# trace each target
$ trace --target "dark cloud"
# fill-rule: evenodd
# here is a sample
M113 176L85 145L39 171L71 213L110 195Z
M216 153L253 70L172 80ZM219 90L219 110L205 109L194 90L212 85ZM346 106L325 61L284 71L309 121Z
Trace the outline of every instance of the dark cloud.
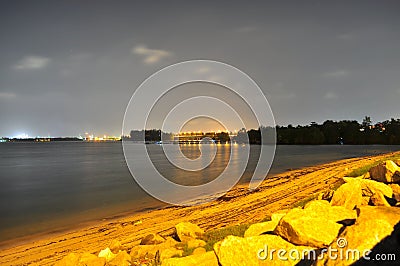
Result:
M250 75L260 86L268 98L278 124L319 122L328 119L359 119L368 114L376 121L398 116L400 95L400 15L400 3L395 1L275 1L246 3L241 1L196 2L171 2L97 1L93 2L69 1L3 1L0 5L0 137L24 133L31 135L77 135L88 131L100 134L120 134L124 110L135 88L151 74L169 64L192 59L212 59L232 64Z

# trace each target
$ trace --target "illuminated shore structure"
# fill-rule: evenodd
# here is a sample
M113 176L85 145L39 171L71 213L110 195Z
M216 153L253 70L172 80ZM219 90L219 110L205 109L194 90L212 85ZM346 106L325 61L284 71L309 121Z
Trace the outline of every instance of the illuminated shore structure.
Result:
M83 138L84 141L95 142L112 141L120 141L121 139L121 137L113 136L109 136L105 135L101 136L96 136L92 134L90 134L86 132L84 137Z
M181 132L177 134L174 134L173 138L173 142L175 143L184 144L197 144L201 142L203 143L207 143L207 139L209 142L218 143L226 143L231 141L234 136L235 138L236 134L237 133L229 132L231 133L218 131L219 132L207 132L196 131L192 132Z

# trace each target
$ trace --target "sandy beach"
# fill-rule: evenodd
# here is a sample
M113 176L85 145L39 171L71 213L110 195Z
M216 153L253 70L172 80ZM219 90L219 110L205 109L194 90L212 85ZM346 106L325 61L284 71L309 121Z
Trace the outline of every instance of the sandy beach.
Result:
M383 159L394 154L400 154L398 152L384 155L348 159L282 173L266 179L256 191L249 192L246 186L238 186L216 201L197 206L185 207L171 207L141 213L129 216L111 219L71 230L67 232L53 233L49 235L43 235L39 238L24 241L24 243L4 248L0 252L0 265L26 265L30 264L51 265L69 253L75 251L97 253L115 239L120 241L124 245L128 247L137 245L147 234L156 232L163 236L171 235L176 224L183 221L189 221L198 225L205 230L215 229L230 225L258 222L271 213L280 209L290 208L296 203L316 193L321 192L334 186L345 176L353 170L369 164L374 161Z

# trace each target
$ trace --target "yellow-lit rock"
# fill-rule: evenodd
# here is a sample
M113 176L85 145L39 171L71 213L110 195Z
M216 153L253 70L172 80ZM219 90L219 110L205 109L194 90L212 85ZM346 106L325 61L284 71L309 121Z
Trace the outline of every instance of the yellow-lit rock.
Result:
M362 195L365 196L372 196L375 192L380 192L387 197L391 198L393 193L393 191L391 187L381 182L373 181L375 180L362 179L358 178L344 177L343 180L347 183L356 182L360 184L362 191Z
M312 215L306 215L308 214L305 210L299 209L294 209L283 217L274 231L278 235L282 237L291 243L298 245L310 246L319 248L329 246L331 243L337 236L342 226L334 221L328 220L324 217L316 217Z
M107 262L113 259L116 255L117 254L115 254L111 251L109 247L107 247L107 248L100 251L98 255L99 258L105 258Z
M302 252L314 249L310 247L296 246L275 235L262 235L258 236L244 238L233 236L229 236L214 245L214 250L217 255L219 263L223 266L232 266L255 265L294 265L300 261ZM286 254L281 254L278 258L277 250L286 250ZM272 250L276 250L271 253Z
M120 249L121 251L121 245L120 241L116 240L112 240L109 246L109 247L111 251L111 252L115 253L115 254L119 252Z
M329 202L325 200L314 200L309 202L304 206L304 210L307 216L312 217L317 217L322 218L336 222L344 221L349 220L354 220L357 218L357 214L355 210L350 210L342 206L331 206Z
M342 206L351 210L355 208L357 206L361 206L363 201L362 197L362 193L361 184L358 182L350 182L342 185L335 191L331 201L331 205L334 206Z
M210 251L202 254L195 255L191 255L186 257L178 258L173 258L167 259L162 262L162 266L219 266L218 261L216 256L214 252Z
M141 240L140 245L154 245L159 244L165 242L165 239L157 234L156 234L153 233L148 235Z
M277 225L279 221L280 220L276 221L270 221L259 223L253 224L245 231L244 236L244 237L248 237L257 236L267 232L273 232Z
M355 224L347 227L338 237L339 241L334 241L329 248L338 250L342 252L342 254L350 254L342 260L329 258L329 256L325 256L324 260L318 261L317 265L352 265L355 261L359 260L357 256L362 257L363 253L377 248L381 249L375 252L382 254L399 254L400 248L398 240L399 228L397 228L397 232L393 232L395 227L400 221L400 208L388 207L363 206L359 208L359 216ZM370 258L374 258L373 253L368 255ZM396 265L391 261L386 261L392 265Z
M108 262L108 265L113 266L130 266L131 264L131 256L125 251L119 251L113 259Z
M187 241L191 239L195 239L200 237L204 235L204 230L203 230L199 227L196 225L189 222L181 222L175 226L176 232L177 235L182 242Z

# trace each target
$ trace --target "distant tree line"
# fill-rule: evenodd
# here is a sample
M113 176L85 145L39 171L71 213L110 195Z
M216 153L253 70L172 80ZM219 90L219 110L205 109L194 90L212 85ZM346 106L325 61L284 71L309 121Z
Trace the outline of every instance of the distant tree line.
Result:
M350 120L336 121L328 120L321 124L314 123L304 126L295 126L289 125L285 127L281 126L276 127L277 144L304 144L311 145L334 144L360 145L373 144L387 144L391 145L396 144L400 144L400 119L393 119L373 124L370 117L365 117L361 124L354 120Z
M173 140L173 134L171 133L162 132L161 130L157 129L150 129L148 130L131 130L129 138L124 138L125 140L140 141L152 142L161 141L161 137L163 137L163 139Z
M385 144L390 145L400 145L400 119L392 119L373 124L370 117L365 117L361 123L355 120L346 120L338 121L328 120L320 124L313 122L309 125L301 125L295 126L291 125L285 126L276 126L276 143L286 145L332 145L336 144L353 145ZM223 132L216 134L214 139L224 142L234 141L240 143L249 141L250 144L269 144L274 141L272 132L274 129L270 127L259 127L261 128L247 130L243 129L239 130L236 136L231 139L227 133ZM154 129L149 130L131 130L129 140L143 140L151 142L161 140L161 134L163 134L163 139L173 140L173 133L165 133L160 130Z

